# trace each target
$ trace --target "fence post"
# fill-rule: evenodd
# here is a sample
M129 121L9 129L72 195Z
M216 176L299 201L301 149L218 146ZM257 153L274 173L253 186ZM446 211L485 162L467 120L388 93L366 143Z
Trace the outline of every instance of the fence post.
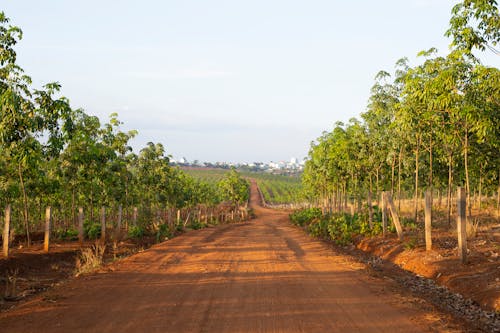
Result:
M44 245L44 250L45 252L49 252L50 240L51 224L52 216L52 210L50 206L46 208L45 221L45 226Z
M403 240L403 233L401 225L399 219L399 217L396 210L393 202L391 193L387 192L386 195L389 210L391 214L392 220L394 224L395 225L399 240Z
M105 212L105 208L103 205L101 208L101 241L105 242L106 238L106 221Z
M78 237L80 244L82 244L84 240L84 218L83 207L79 207L78 212Z
M11 206L12 205L8 204L5 209L5 218L3 234L3 253L5 257L8 257L9 253L9 240L10 232L11 212Z
M381 194L381 205L382 219L382 223L383 237L385 237L387 232L387 219L386 200L386 195L384 191Z
M181 213L179 208L177 211L177 215L176 219L177 219L176 225L179 225L180 223Z
M429 251L432 249L432 203L433 201L432 190L428 189L425 193L425 234L426 250Z
M465 189L461 187L458 187L457 192L458 195L457 200L457 225L458 245L458 249L461 260L464 265L467 261L467 255L466 220L466 196Z

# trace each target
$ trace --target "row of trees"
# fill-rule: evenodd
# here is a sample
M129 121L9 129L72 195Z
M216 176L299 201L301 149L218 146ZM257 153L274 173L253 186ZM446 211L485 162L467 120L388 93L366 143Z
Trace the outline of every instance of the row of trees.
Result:
M310 197L323 203L342 208L351 200L378 198L378 194L383 190L389 190L401 198L406 193L412 193L414 200L414 218L417 219L417 202L422 190L427 189L447 193L448 218L451 210L451 197L454 186L460 185L466 188L470 202L471 193L476 193L480 196L500 190L500 71L496 68L482 65L473 54L473 49L493 49L500 40L500 21L496 2L491 0L481 1L466 0L454 7L447 35L453 37L451 52L446 56L436 56L437 49L420 52L419 56L424 58L421 64L411 67L405 58L398 61L393 76L384 71L379 72L373 87L366 112L361 114L361 119L351 119L347 124L337 123L333 131L324 133L317 141L312 143L303 178Z
M225 200L241 205L241 196L237 197L231 191L232 187L243 192L240 176L232 173L218 185L195 179L184 172L169 165L169 158L162 144L149 143L136 155L128 143L138 132L121 130L117 114L112 114L108 122L103 125L97 117L85 113L82 109L73 109L66 98L58 97L61 86L57 83L46 84L42 89L33 89L30 79L17 64L14 46L22 37L22 32L18 27L10 26L8 18L0 11L0 207L12 204L15 212L23 212L18 216L16 229L25 231L29 242L31 225L40 221L45 206L51 206L59 211L67 220L75 222L78 207L83 207L91 220L98 217L98 209L102 206L115 207L122 204L128 217L130 207L137 205L145 218L151 217L157 209L168 207L193 207L197 205L213 206Z

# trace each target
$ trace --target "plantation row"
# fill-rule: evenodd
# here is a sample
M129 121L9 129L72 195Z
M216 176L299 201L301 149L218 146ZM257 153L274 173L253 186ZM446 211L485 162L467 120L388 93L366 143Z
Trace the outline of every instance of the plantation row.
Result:
M273 175L262 175L256 178L259 187L266 203L272 205L295 204L302 204L304 201L300 179L296 177Z
M457 186L464 186L467 194L468 216L472 215L472 205L475 201L479 212L486 203L495 203L498 210L500 205L500 70L481 64L473 54L474 49L493 48L500 40L500 23L496 1L465 1L454 7L448 35L453 37L452 49L447 56L438 56L434 48L420 53L422 63L412 67L405 58L397 61L394 76L382 70L376 77L366 112L361 114L361 119L351 119L347 124L337 123L332 132L325 132L311 147L303 176L303 181L308 198L326 211L349 211L349 207L360 214L364 202L379 202L381 191L391 191L400 209L404 199L411 199L411 215L413 222L417 221L421 210L419 204L426 190L431 190L435 197L445 198L447 218L450 222L453 206L453 195Z
M29 244L31 231L41 231L46 207L52 207L57 229L73 230L77 224L79 206L84 210L87 225L92 226L99 221L102 207L115 212L122 206L124 220L131 221L134 207L139 211L138 225L147 231L160 213L173 209L187 210L202 207L213 208L223 202L229 202L235 211L248 200L249 183L233 170L216 183L199 180L176 168L169 166L169 158L162 144L149 143L136 154L129 145L130 140L136 135L136 131L121 132L117 114L112 114L108 123L102 124L98 118L71 107L68 99L59 95L60 84L50 82L41 89L32 88L30 79L16 63L16 53L14 48L23 35L20 29L10 25L4 13L0 14L0 207L12 206L12 229L16 233L25 233Z
M282 206L286 205L296 207L305 203L305 198L303 194L303 188L300 177L294 175L290 176L282 175L278 175L262 172L256 172L242 171L241 174L246 178L255 180L262 194L264 200L268 205L277 206ZM218 181L229 171L221 169L188 168L186 172L197 179L213 183Z

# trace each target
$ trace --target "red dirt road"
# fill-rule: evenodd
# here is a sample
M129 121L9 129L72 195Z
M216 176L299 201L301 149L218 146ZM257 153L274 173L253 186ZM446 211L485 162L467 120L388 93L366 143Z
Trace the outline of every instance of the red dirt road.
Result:
M389 293L373 288L366 273L359 265L353 264L321 242L312 239L289 223L286 213L257 207L258 196L253 185L252 190L252 202L258 218L246 223L226 225L190 232L109 266L106 272L70 280L38 298L0 315L0 331L5 332L262 332L419 332L430 331L417 317L425 316L417 310L411 311L397 305L400 301Z

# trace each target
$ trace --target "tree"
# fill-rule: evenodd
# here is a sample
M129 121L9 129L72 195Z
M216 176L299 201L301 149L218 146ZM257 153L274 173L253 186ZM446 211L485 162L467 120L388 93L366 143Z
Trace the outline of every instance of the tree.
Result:
M452 8L452 16L450 20L450 28L446 31L445 35L453 38L452 45L455 49L461 50L470 54L473 49L476 48L483 51L487 47L497 53L499 52L494 48L500 41L500 16L496 0L464 0Z

